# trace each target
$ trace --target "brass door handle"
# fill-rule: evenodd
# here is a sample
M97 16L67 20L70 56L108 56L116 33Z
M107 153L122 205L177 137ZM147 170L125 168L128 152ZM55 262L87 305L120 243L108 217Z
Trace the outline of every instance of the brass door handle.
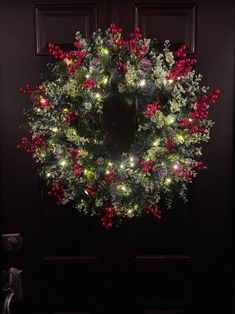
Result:
M3 287L3 291L7 294L4 301L2 310L2 314L10 314L10 305L13 298L17 300L21 300L23 298L22 279L22 271L16 268L11 267L5 274L5 283Z

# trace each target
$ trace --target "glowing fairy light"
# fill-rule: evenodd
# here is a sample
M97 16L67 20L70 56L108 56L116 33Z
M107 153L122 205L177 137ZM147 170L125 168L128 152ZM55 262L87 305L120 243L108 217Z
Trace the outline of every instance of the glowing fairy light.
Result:
M185 140L183 135L176 135L176 140L177 138L178 142L183 143L184 141Z
M120 164L120 169L124 169L124 165L122 164Z
M55 132L54 133L58 132L58 128L56 127L51 127L51 131Z
M47 101L44 97L40 97L40 102L42 105L46 105L48 101L48 99Z
M77 130L75 129L71 129L71 133L75 136L77 135Z
M131 217L132 215L133 217L134 212L138 209L138 205L136 204L132 207L134 208L129 208L127 211L127 215Z
M173 79L164 79L163 82L164 85L171 84L173 83Z
M96 99L100 99L101 97L102 96L98 93L96 93L95 96Z
M55 142L51 139L48 140L48 144L50 144L52 146L56 145L55 144Z
M190 118L188 120L190 123L194 121L192 120L194 119Z
M124 192L128 190L127 189L125 185L121 185L120 189Z
M135 162L133 161L135 161L133 156L132 156L129 158L130 162L130 167L134 167L135 166Z
M172 181L171 178L166 178L165 183L165 185L169 186L170 185Z
M41 109L40 108L36 108L36 112L40 113L41 111Z
M109 50L106 48L101 48L100 52L101 50L101 54L108 55L109 54Z
M158 138L157 140L153 142L153 146L155 147L159 146L160 142L160 140Z
M102 84L106 85L108 82L108 77L106 75L102 80Z
M108 166L111 167L112 167L113 163L112 162L108 162Z
M130 162L130 167L134 167L135 165L134 161L134 157L131 157L129 158Z
M144 79L140 81L139 85L142 87L146 85L146 79L145 81Z
M90 74L86 74L86 76L85 76L87 79L90 78Z
M171 115L168 115L166 118L166 123L169 125L173 124L175 121L175 117Z
M69 109L68 108L64 108L63 111L64 113L68 113L69 111Z
M179 170L179 165L178 164L174 164L172 167L174 171L175 169L175 171Z
M46 176L49 177L51 176L51 173L49 172L47 172Z
M169 124L170 124L174 123L175 119L172 115L169 119Z
M64 60L67 65L69 65L74 62L70 59L65 58Z
M60 164L63 168L64 167L67 165L67 161L64 159L63 158L60 162Z
M110 174L110 171L108 170L106 170L106 175Z

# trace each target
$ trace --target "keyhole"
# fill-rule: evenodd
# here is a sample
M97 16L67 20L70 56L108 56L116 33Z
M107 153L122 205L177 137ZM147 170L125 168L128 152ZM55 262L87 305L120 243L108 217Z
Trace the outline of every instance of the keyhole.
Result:
M128 152L132 143L134 139L135 125L135 104L133 99L129 98L122 98L118 96L112 96L105 102L103 107L102 128L106 131L108 135L107 140L105 144L108 148L113 159L120 156L124 152Z

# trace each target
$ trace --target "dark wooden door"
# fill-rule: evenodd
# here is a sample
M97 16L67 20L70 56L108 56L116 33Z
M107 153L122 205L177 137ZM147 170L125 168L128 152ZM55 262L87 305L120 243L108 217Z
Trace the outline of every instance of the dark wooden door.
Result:
M18 237L12 237L13 245L3 245L2 268L16 267L22 270L24 294L23 301L13 301L11 313L40 314L95 314L151 313L178 314L201 313L212 314L231 313L231 221L232 139L234 78L234 58L233 1L178 1L128 0L122 1L100 0L49 1L39 0L2 0L0 8L0 24L1 46L0 54L1 126L1 190L2 234L20 234L23 240L21 248L13 246ZM99 27L105 28L113 21L125 30L126 34L131 32L134 26L139 26L145 36L158 38L160 43L165 39L171 39L174 49L184 42L188 45L191 54L196 56L198 61L197 70L205 75L205 83L222 90L218 107L211 111L211 118L216 121L210 141L204 148L204 160L210 170L197 178L188 204L179 203L159 222L149 219L135 220L108 231L100 228L94 219L81 216L72 208L58 207L44 195L37 173L37 168L28 155L18 153L15 148L23 132L18 126L24 121L22 110L25 100L18 92L18 88L29 82L36 85L40 80L40 73L46 71L46 65L51 59L46 46L50 40L69 48L74 32L79 29L87 36ZM126 111L126 120L131 119L132 112Z

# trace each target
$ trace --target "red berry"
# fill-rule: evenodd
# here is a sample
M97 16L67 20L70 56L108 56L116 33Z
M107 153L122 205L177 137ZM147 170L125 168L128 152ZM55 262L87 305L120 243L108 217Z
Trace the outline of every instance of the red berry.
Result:
M137 26L134 30L134 33L139 33L140 31L140 30Z

